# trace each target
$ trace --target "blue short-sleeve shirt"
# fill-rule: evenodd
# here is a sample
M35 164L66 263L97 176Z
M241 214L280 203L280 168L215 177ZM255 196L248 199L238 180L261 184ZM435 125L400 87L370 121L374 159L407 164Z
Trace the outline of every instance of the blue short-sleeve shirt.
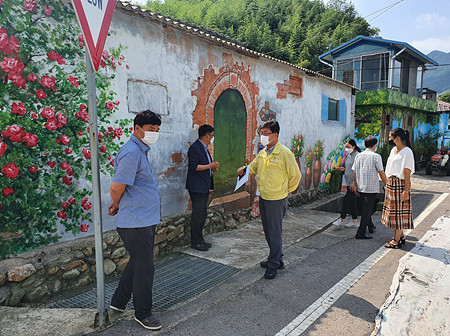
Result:
M116 157L113 182L127 184L119 204L119 210L117 214L117 227L124 228L137 228L155 225L160 223L161 215L161 204L160 195L155 176L149 163L147 155L150 148L144 144L136 137L133 134L130 139L119 151Z

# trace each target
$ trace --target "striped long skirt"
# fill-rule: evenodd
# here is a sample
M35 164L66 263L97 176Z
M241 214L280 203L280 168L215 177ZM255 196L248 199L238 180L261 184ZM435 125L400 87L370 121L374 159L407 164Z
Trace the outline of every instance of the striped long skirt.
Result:
M381 221L385 226L394 229L413 229L413 224L411 200L410 195L406 201L402 202L401 199L401 195L405 188L405 181L395 176L391 176L388 180L385 190L385 197Z

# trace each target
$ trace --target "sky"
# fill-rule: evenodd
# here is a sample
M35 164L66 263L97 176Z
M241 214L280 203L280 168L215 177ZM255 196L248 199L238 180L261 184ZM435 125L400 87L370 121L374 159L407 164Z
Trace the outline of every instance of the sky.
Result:
M383 38L397 41L406 42L425 54L435 50L439 50L445 52L450 52L450 0L351 0L359 14L367 20L372 27L376 27L380 29L379 35ZM399 3L385 12L376 12L398 2ZM130 0L137 4L145 4L148 0Z

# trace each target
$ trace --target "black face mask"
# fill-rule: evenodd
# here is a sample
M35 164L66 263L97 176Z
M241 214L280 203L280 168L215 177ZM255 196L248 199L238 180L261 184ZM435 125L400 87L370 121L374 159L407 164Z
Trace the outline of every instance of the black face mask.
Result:
M389 145L393 147L396 146L393 140L389 140Z

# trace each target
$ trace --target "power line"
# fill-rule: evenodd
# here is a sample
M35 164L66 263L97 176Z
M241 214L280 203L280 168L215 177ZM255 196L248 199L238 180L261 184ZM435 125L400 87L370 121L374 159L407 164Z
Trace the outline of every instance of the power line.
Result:
M411 0L406 0L406 1L399 5L397 8L393 9L391 13L388 14L390 14L395 11L406 5L407 3L413 1ZM376 16L381 18L378 18L380 19L376 21L378 21L382 19L383 18L385 17L380 17L384 13L383 13L378 16ZM372 22L372 25L375 21L375 17ZM385 18L386 16L387 16L386 14Z
M359 18L351 22L345 24L341 26L342 25L340 25L333 29L327 32L317 35L316 35L301 42L294 43L279 49L273 50L264 54L268 55L272 53L290 48L296 45L299 45L315 39L319 37L324 36L337 30L346 26L349 26L360 21L364 20L369 17L382 11L383 12L379 15L384 14L384 13L405 0L400 0L396 2L381 9L371 13L365 17L361 18Z

